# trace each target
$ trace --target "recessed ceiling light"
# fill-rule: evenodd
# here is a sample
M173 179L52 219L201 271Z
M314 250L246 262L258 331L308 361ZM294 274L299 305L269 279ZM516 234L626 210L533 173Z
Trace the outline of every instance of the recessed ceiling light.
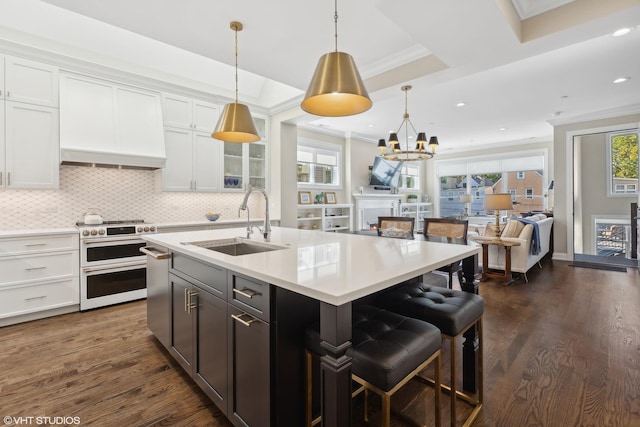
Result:
M553 115L551 116L556 117L562 114L562 111L556 111L551 114Z
M630 80L630 77L619 77L621 78L617 78L612 82L616 84L618 83L622 83L627 81Z
M497 130L501 131L504 131L508 128L504 127L502 127Z
M617 37L622 36L627 34L632 30L629 28L623 28L616 30L613 34L612 32L612 36Z
M373 127L376 125L374 124L368 124L368 127Z
M465 102L459 102L455 105L458 107L462 107L467 105L467 103Z

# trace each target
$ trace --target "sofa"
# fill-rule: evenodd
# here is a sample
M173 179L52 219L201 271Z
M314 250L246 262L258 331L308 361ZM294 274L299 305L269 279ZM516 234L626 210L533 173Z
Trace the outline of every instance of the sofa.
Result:
M549 251L553 218L548 217L544 214L538 214L523 218L517 218L512 216L507 222L501 233L501 240L508 241L520 242L520 246L514 246L511 250L511 268L512 272L518 272L523 274L526 282L528 280L526 274L529 269L539 262ZM505 252L504 248L494 245L489 245L488 251L489 269L505 270ZM495 236L494 232L495 228L493 224L487 224L482 234L485 236ZM536 245L534 227L533 223L537 224L539 239L539 245ZM478 261L482 266L482 259Z

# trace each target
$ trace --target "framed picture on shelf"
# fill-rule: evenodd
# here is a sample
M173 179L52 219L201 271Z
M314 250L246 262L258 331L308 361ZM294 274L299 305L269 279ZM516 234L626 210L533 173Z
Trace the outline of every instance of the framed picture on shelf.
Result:
M310 204L312 203L311 198L311 192L307 191L298 191L298 203L301 204Z
M325 192L325 203L328 204L336 204L336 196L335 192Z

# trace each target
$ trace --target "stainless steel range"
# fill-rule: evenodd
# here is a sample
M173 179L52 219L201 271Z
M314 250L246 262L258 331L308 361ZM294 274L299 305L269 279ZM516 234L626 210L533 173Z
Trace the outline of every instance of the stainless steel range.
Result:
M138 250L146 244L139 236L143 234L156 233L157 229L155 225L146 223L142 220L126 220L124 221L106 221L98 225L76 224L80 232L80 310L86 310L138 299L146 298L147 294L146 283L146 256Z

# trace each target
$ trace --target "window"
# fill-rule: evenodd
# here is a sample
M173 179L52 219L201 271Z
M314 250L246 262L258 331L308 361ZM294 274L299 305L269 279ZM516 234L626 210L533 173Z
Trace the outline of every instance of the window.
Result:
M462 204L456 200L446 200L447 192L453 188L464 193L469 186L470 192L474 197L470 205L470 216L486 217L487 213L484 209L484 197L488 190L494 193L510 193L513 203L513 208L508 214L541 210L546 208L544 195L548 182L544 168L548 158L547 149L504 153L501 157L489 156L478 156L448 160L436 161L436 174L440 180L440 202L438 215L443 217L456 215Z
M340 167L341 149L337 146L333 148L329 146L320 146L303 145L299 144L297 152L297 179L298 185L306 186L329 187L340 187Z
M420 191L420 165L416 164L409 164L404 163L402 167L399 185L400 189Z
M608 196L628 196L638 193L638 173L640 168L640 164L638 158L638 137L640 132L638 130L613 133L608 134L608 181L609 179L608 192Z

